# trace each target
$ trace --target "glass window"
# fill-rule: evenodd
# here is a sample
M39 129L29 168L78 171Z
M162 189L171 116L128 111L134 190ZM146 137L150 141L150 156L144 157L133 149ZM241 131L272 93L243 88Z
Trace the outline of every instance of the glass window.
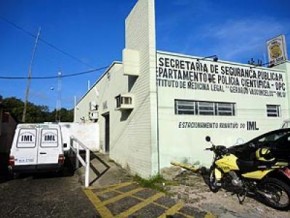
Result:
M20 129L20 130L17 143L17 147L20 148L34 148L36 145L36 129Z
M58 130L56 129L42 129L41 132L41 137L42 135L41 142L41 147L58 147Z

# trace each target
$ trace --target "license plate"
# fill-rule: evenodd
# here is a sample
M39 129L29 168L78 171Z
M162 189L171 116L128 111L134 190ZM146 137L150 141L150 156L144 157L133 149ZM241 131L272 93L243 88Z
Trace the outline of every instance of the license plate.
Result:
M34 161L34 159L32 158L21 158L16 161L21 164L22 163L33 163Z

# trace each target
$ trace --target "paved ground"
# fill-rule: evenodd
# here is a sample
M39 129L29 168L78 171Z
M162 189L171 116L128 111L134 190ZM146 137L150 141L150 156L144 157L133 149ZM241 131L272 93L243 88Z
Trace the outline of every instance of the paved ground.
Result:
M174 199L165 193L142 187L133 180L124 169L122 169L112 161L105 155L98 153L96 154L92 154L91 159L90 182L90 188L84 190L84 191L88 198L94 206L99 216L107 218L114 217L142 217L146 218L161 217L201 217L199 218L208 217L206 218L214 217L214 215L206 211L191 206L187 206L179 199ZM80 168L77 172L80 176L82 182L84 183L84 168Z
M69 170L65 171L64 175L50 174L40 174L26 175L14 180L8 180L0 176L0 217L76 217L80 218L115 217L144 217L148 218L155 217L222 217L226 218L233 217L270 217L281 218L290 217L290 211L283 212L274 210L258 202L253 199L247 198L243 205L239 204L236 197L222 191L215 194L210 192L202 177L196 174L188 173L177 173L173 181L165 182L163 187L167 190L167 194L150 189L142 187L133 180L127 173L127 172L119 167L105 155L98 154L92 156L92 161L90 183L92 187L85 189L83 185L83 167L74 172Z
M96 218L100 217L104 218L117 217L142 217L146 218L157 217L213 217L212 214L199 209L187 206L179 200L175 200L161 192L154 190L142 187L132 180L130 176L113 162L108 160L106 156L99 155L92 157L92 162L91 187L87 189L81 184L83 170L71 171L67 159L64 174L49 173L41 174L25 174L16 179L10 179L2 173L0 177L0 217L6 218L23 217L59 217Z
M124 191L123 187L115 186L109 186L109 188L103 188L111 184L119 184L122 186L128 182L132 182L132 178L128 177L126 172L118 167L104 155L98 154L92 161L91 181L92 189L87 192L89 198L93 203L98 211L100 210L105 213L102 217L110 217L119 215L123 215L131 217L138 217L145 213L144 217L155 217L168 215L170 213L173 215L168 217L211 217L213 216L225 218L234 218L232 217L246 218L250 217L258 218L262 217L267 218L283 218L290 217L290 211L279 211L271 208L259 202L255 199L248 197L243 204L239 203L237 197L228 192L222 190L217 193L212 193L206 184L205 178L198 174L183 170L178 167L176 172L170 169L171 173L169 181L164 182L164 187L167 191L167 197L153 190L138 190L139 186L134 183L126 186L128 192ZM142 197L143 192L148 193L148 196ZM101 205L100 207L95 205Z
M88 197L92 203L95 207L100 217L104 217L108 218L115 217L142 217L146 218L155 217L199 217L215 217L210 213L208 213L196 208L185 206L182 202L174 200L163 193L150 189L140 187L137 183L131 182L126 182L102 188L98 188L86 189L85 192Z
M96 217L97 214L95 209L84 193L82 185L79 182L79 178L76 174L74 175L66 169L65 173L61 175L55 173L37 174L25 174L16 179L11 179L4 174L4 175L0 173L0 218L29 217L43 217L47 218L62 217L74 217L83 218Z

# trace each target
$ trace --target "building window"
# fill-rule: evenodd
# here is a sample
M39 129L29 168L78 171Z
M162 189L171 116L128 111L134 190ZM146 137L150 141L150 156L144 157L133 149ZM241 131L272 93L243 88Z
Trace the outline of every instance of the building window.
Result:
M195 103L191 101L179 100L175 100L175 114L190 114L194 115L196 114L195 111L196 111L195 108Z
M235 116L235 103L219 102L202 101L184 100L175 100L175 114L180 114L199 115L220 116Z
M280 105L266 105L267 109L267 116L270 117L280 117Z

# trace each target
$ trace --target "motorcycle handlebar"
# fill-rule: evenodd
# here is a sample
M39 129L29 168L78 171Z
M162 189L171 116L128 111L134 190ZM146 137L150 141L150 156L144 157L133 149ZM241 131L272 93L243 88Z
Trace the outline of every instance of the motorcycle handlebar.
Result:
M205 150L209 150L212 151L213 150L212 146L211 148L205 148Z

